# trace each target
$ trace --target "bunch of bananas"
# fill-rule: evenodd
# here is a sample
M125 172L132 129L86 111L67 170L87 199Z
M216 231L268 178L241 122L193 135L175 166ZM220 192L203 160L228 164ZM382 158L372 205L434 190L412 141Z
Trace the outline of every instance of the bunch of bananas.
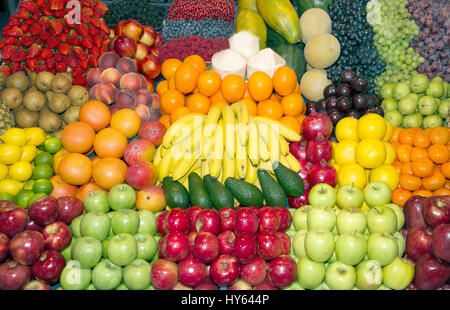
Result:
M153 163L158 169L159 182L169 176L187 186L188 175L192 172L196 172L202 177L209 174L223 183L229 177L233 177L243 180L260 187L256 172L260 168L266 169L274 176L272 164L278 161L295 172L300 172L300 165L296 158L290 153L288 141L299 141L301 135L277 121L267 118L258 116L252 117L249 113L245 104L241 102L237 102L231 105L223 107L213 106L207 114L192 113L181 118L169 127L163 139L161 146L157 149Z

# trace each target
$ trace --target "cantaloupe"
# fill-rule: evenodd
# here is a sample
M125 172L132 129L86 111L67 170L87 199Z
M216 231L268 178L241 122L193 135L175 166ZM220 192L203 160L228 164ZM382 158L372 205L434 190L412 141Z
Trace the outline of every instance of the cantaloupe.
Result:
M303 74L301 79L300 84L301 91L304 97L311 101L315 101L316 102L323 98L324 98L323 92L326 86L330 85L332 82L327 78L327 74L325 70L321 69L312 69Z
M332 29L332 25L330 16L328 14L325 10L318 8L311 8L304 12L301 16L299 21L300 25L303 35L302 40L305 44L315 36L318 34L327 33L331 33Z
M308 64L314 68L319 69L324 69L329 67L339 58L340 54L340 44L338 40L332 35L327 33L323 33L314 36L313 38L306 43L304 51L305 58Z

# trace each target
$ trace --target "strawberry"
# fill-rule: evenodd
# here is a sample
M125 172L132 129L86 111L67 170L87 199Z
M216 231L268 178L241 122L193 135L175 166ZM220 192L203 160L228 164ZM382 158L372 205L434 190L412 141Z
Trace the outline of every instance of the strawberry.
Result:
M70 48L70 46L66 43L61 43L58 48L59 53L63 55L69 55L71 51Z
M35 71L37 72L35 73L39 73L44 71L48 71L48 69L46 65L45 64L41 64L37 66Z
M100 28L101 25L100 20L100 19L94 16L95 17L91 17L90 20L90 22L94 27L99 28Z
M94 27L90 27L88 32L91 37L95 37L97 36L99 31L98 30L98 29Z
M59 35L59 40L62 42L67 42L69 39L68 35L65 33L63 33Z
M29 24L25 23L23 23L20 27L20 29L24 32L22 33L27 33L29 29Z
M90 55L88 61L88 65L91 67L98 67L98 56L94 55Z
M94 2L91 0L84 0L83 3L84 6L90 8L94 7Z
M30 46L28 50L28 56L27 56L29 59L37 57L40 53L42 48L39 46L35 44L34 44Z
M80 40L81 45L86 48L89 49L93 47L93 41L92 37L85 37Z
M52 16L57 19L60 19L64 18L65 14L64 10L56 10L58 11L53 11L53 12Z
M4 28L2 34L2 36L6 37L7 36L21 37L23 34L23 32L21 28L17 26L11 26L13 27Z
M5 46L2 50L2 61L11 59L11 57L15 54L17 50L16 47L12 46L8 45L10 46Z
M33 23L30 27L29 31L31 35L35 36L39 34L40 33L42 29L41 25L37 23Z
M57 37L51 36L47 41L47 46L51 49L55 49L59 46L60 42Z
M14 62L10 64L11 69L11 73L17 73L15 72L23 71L23 68L21 64L17 62Z
M26 64L25 63L26 68L30 70L31 71L35 71L36 67L37 67L38 63L37 59L27 59Z
M103 39L99 37L94 37L94 46L98 47L96 48L101 48L103 44Z
M13 37L9 37L5 38L2 42L6 45L15 45L17 42L18 41L17 38Z
M97 5L95 6L94 10L97 9L100 11L100 16L96 16L98 17L99 17L99 18L104 16L109 9L107 5L106 7L106 4L101 1L97 1Z
M38 11L39 10L37 6L31 1L21 1L18 6L19 8L23 8L27 10L28 12L32 14L36 14Z
M99 56L101 55L100 52L99 48L98 48L95 46L90 49L89 50L89 54Z
M41 32L39 35L39 38L43 41L45 42L46 41L51 37L51 34L49 32L43 31L45 32Z
M51 22L49 18L47 17L42 17L39 22L42 28L42 31L46 31L50 28L51 24Z
M61 62L62 63L57 63L55 68L57 72L66 72L67 70L67 65L65 63Z
M61 20L55 20L51 22L51 29L53 29L56 35L58 35L62 33L64 29L64 22Z
M14 18L12 15L9 19L9 20L8 26L10 27L15 26L19 26L23 23L19 20L20 19Z
M89 29L87 25L85 24L77 24L75 28L78 33L82 36L84 37L88 36L89 32Z
M23 47L28 47L32 44L35 43L36 39L35 37L31 36L25 36L21 38L18 43L18 46Z
M65 57L61 54L59 53L54 56L55 61L59 63L59 62L63 62L64 58Z
M29 26L33 24L34 22L31 18L26 20L25 19L24 24L27 24Z
M49 0L49 5L51 10L63 10L65 5L64 0Z
M68 39L68 44L72 46L79 46L80 44L79 40L75 39L77 38L72 37Z
M52 57L53 57L53 52L49 49L51 48L46 47L45 46L42 50L40 55L42 59L48 59Z
M100 21L100 27L103 31L105 33L109 35L110 31L110 30L106 23L102 18Z
M73 47L72 50L73 55L74 55L79 59L83 59L85 57L85 53L83 51L80 47Z
M76 77L77 76L82 76L83 72L82 68L79 66L77 66L73 68L72 71L72 76Z
M39 8L41 8L47 5L47 0L36 0L34 1Z
M84 60L80 60L79 63L80 67L84 69L87 69L88 65L88 60L86 59L82 59Z
M83 86L87 84L86 78L80 75L77 76L76 75L72 81L72 84L75 85L83 85ZM73 71L72 74L73 76Z
M46 6L42 7L41 8L41 13L45 16L52 16L52 9L51 11L50 7Z
M19 49L11 56L10 60L16 62L21 62L26 60L27 56L27 51L22 49Z
M68 66L73 68L76 67L78 61L74 54L70 55L69 55L65 58L65 62Z
M53 69L56 65L56 61L52 58L50 58L46 60L47 67L50 69Z
M37 13L33 14L32 18L31 18L34 22L38 22L40 20L41 16L41 15L40 13Z
M29 18L31 15L27 10L23 8L19 8L15 14L13 16L17 18L25 20Z
M7 77L8 76L12 73L11 72L10 68L4 65L2 66L0 66L0 72L4 73Z

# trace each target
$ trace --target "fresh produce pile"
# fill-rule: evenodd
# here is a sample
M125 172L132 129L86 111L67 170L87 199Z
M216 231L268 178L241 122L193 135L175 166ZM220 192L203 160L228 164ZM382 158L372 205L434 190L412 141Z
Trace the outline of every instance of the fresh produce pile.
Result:
M395 127L410 128L417 127L426 129L442 126L449 116L449 98L448 83L439 77L435 77L430 81L425 74L413 74L408 80L396 83L389 83L383 84L380 90L380 94L384 99L381 105L384 111L386 119Z
M413 37L419 33L419 27L410 19L410 15L406 7L407 0L396 1L372 0L367 5L367 20L372 27L375 34L373 39L379 55L386 63L385 71L378 76L375 81L377 87L381 87L382 84L388 82L397 82L408 79L409 77L424 59L420 55L415 52L413 48L409 47Z
M109 38L109 29L103 17L108 9L101 1L91 0L80 1L80 23L74 23L72 8L65 7L70 0L53 1L34 1L21 1L18 11L10 17L9 24L3 29L2 34L4 38L0 43L2 66L0 70L9 75L16 72L29 70L39 72L48 71L54 74L58 72L70 72L73 78L72 84L86 86L86 75L89 68L96 67L98 58L107 48L105 44Z
M166 19L171 20L191 19L199 21L209 18L224 20L228 22L233 22L235 15L235 6L234 1L226 0L206 0L202 1L190 0L174 0L169 7Z
M422 196L413 196L409 198L405 204L404 208L406 227L406 253L407 257L415 262L415 278L413 284L407 289L419 289L432 290L441 288L445 286L448 288L447 280L449 276L448 267L450 260L450 195L440 196L426 198Z
M418 1L410 0L406 6L413 20L419 27L419 33L414 38L411 43L411 47L415 49L416 52L422 56L425 60L417 69L418 72L426 75L430 78L437 76L442 77L446 82L450 82L450 67L448 61L450 53L447 47L449 44L447 33L448 34L450 27L448 20L449 4L445 1Z
M232 35L234 31L234 24L230 22L223 20L218 20L210 18L199 20L199 21L191 19L187 20L166 20L163 24L162 35L165 40L170 40L177 39L181 37L198 36L205 38L223 38L228 37Z
M160 58L164 61L171 58L182 60L191 55L198 55L206 61L210 61L212 56L217 52L229 47L228 38L205 38L198 36L189 36L187 37L182 37L177 39L169 40L165 41L161 47L159 54Z

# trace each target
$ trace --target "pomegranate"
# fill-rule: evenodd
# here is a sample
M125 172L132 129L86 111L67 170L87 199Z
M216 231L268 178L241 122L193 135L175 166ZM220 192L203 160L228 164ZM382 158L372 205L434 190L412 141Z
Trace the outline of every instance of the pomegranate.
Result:
M332 148L331 144L328 140L324 139L322 135L320 133L316 140L310 140L308 143L306 150L306 160L309 162L313 163L317 163L321 161L321 160L325 160L327 162L331 160L332 156Z
M315 164L309 169L307 178L310 188L319 183L326 183L335 188L337 181L337 173L334 167L330 166L323 158L320 162Z
M293 142L289 144L289 150L292 155L298 160L300 161L302 160L306 160L306 150L308 143L307 139L299 142Z
M316 111L312 111L310 115L306 117L302 124L302 131L303 137L309 140L313 140L318 138L320 133L324 139L328 139L333 131L333 124L331 119L329 115L325 113L317 113Z

